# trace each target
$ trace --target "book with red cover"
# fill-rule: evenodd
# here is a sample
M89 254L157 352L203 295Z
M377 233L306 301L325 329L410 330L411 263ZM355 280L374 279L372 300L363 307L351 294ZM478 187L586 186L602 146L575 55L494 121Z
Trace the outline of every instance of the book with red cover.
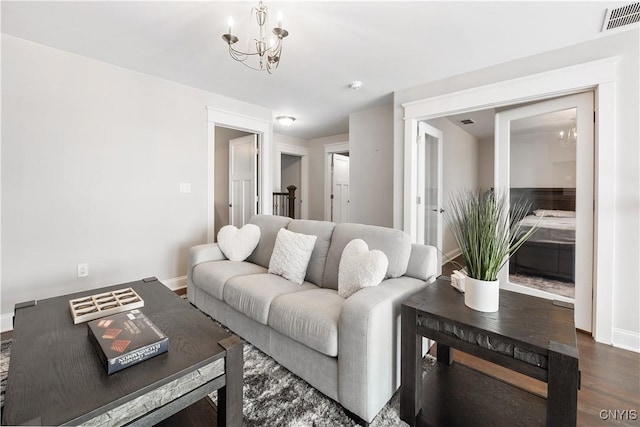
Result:
M88 323L88 335L94 346L98 355L107 369L107 374L111 374L138 363L168 351L168 337L161 331L139 310L133 310L128 312L120 313L94 320Z

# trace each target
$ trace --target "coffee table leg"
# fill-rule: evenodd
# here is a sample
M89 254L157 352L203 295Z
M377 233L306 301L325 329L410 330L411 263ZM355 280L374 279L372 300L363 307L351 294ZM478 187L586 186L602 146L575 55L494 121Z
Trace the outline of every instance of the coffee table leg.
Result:
M241 426L243 418L242 408L243 394L243 345L241 340L237 336L232 336L218 343L226 350L225 365L225 386L218 390L218 426Z
M401 375L400 416L402 420L412 426L416 425L416 415L421 410L422 394L422 337L417 334L416 325L416 316L415 309L403 305L401 315Z

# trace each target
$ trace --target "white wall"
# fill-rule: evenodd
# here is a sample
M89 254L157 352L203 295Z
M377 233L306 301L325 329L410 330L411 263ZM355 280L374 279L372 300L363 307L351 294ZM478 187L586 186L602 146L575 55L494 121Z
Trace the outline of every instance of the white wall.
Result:
M9 327L14 304L153 276L163 280L183 277L186 273L188 247L207 241L207 105L271 121L272 112L263 108L121 68L2 34L2 40L2 328ZM89 277L78 279L76 269L78 263L89 263ZM179 183L191 183L191 193L179 193Z
M309 149L309 219L316 220L324 220L325 200L324 201L325 191L325 145L339 143L349 143L349 134L339 134L337 135L307 140L307 145Z
M216 125L214 139L215 144L214 169L215 173L214 192L214 202L215 206L214 211L214 232L217 240L218 231L224 226L229 224L229 140L249 135L250 133L218 126Z
M640 288L636 280L627 279L640 276L640 192L640 130L637 125L640 114L639 98L640 88L639 76L640 29L616 32L592 41L460 75L394 93L394 224L401 229L403 216L403 156L404 142L403 103L414 101L534 74L615 56L619 58L617 65L615 141L603 141L615 154L615 205L605 208L615 212L614 259L615 266L610 273L610 282L613 287L613 328L614 344L640 350Z
M350 187L350 202L349 213L351 222L392 227L393 223L393 105L388 105L350 114L349 119Z
M477 139L446 118L438 118L427 121L427 123L443 132L443 197L444 209L447 210L449 205L448 201L450 193L463 189L475 189L479 187L478 176L478 143ZM443 246L441 250L446 256L444 262L460 253L454 237L445 221L443 221Z

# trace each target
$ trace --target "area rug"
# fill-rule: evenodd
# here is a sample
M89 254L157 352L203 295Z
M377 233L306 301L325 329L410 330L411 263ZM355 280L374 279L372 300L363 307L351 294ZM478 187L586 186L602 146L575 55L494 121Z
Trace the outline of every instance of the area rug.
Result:
M328 398L249 343L244 344L244 373L243 402L244 426L294 426L298 427L309 426L325 427L344 426L357 426L356 422L348 416L339 404ZM399 417L399 390L383 408L370 425L374 427L391 426L407 426ZM6 381L10 362L11 340L1 342L1 356L0 373L2 386L1 397L1 405L3 405ZM423 366L426 371L434 365L434 359L427 355L423 361ZM218 398L214 392L211 397L215 402Z
M540 277L520 274L510 274L510 281L514 283L519 284L532 288L553 293L570 298L575 298L575 284L572 282L567 282Z

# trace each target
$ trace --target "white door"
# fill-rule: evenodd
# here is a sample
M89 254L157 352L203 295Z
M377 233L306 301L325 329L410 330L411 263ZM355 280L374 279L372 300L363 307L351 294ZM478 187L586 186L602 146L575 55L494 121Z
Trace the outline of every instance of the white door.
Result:
M443 132L424 122L420 122L418 126L417 153L418 170L416 207L417 211L417 243L435 246L438 250L438 275L442 273L443 216L443 197L442 193L443 177L442 165L443 161Z
M334 153L332 156L332 192L331 199L332 203L331 220L337 223L349 221L349 157L341 154Z
M590 332L592 328L593 232L594 188L594 120L593 93L589 92L541 102L501 112L496 115L495 164L495 187L511 192L527 188L545 192L558 190L567 194L575 194L575 235L574 276L575 298L564 297L557 294L524 286L524 282L509 274L509 265L505 266L499 276L501 287L536 296L575 303L575 327ZM536 238L536 244L544 245L544 256L558 256L553 254L559 246L558 233L551 234L546 230L539 230L546 233ZM535 265L542 265L546 260L541 260Z
M243 137L234 139L229 141L229 218L230 224L239 228L246 224L249 220L257 211L257 135L250 135Z

